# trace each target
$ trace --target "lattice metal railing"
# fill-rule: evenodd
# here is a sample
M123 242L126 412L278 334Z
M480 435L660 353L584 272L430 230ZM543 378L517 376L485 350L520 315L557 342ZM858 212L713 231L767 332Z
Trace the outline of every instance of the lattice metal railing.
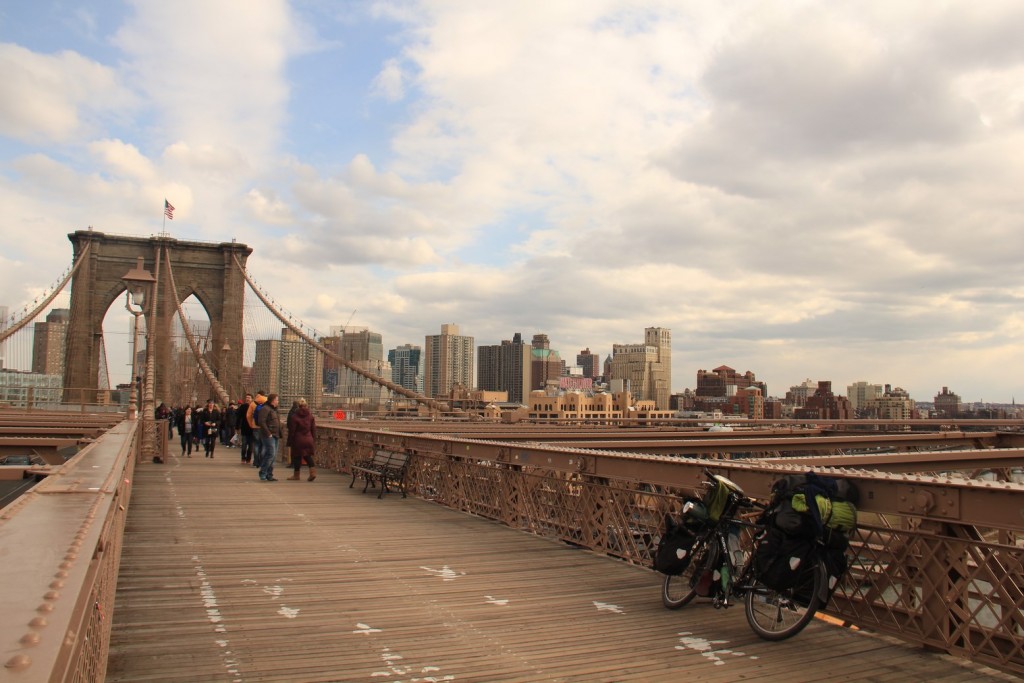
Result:
M830 604L828 612L847 624L892 635L1016 673L1024 673L1024 554L1018 531L978 527L968 520L938 521L894 512L864 514L865 522L851 539L851 568ZM319 465L344 471L353 460L381 447L411 453L407 487L410 493L449 507L502 522L514 528L558 539L649 568L666 514L679 515L683 497L695 493L691 487L651 484L642 462L631 465L636 478L624 479L587 475L588 461L575 454L576 470L510 463L508 451L500 450L490 459L450 455L455 449L441 438L424 448L424 442L389 433L367 442L365 434L347 440L342 429L321 429ZM880 483L897 487L900 479L889 476ZM703 465L678 461L677 466L701 469ZM1019 509L1024 502L1023 488L1014 499Z

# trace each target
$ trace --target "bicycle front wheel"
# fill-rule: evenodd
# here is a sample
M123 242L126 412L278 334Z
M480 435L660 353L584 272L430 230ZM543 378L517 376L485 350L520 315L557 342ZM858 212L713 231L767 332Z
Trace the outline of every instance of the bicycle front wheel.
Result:
M714 547L713 536L705 536L697 540L691 549L692 559L686 569L680 575L666 575L663 582L662 597L663 606L669 609L679 609L692 601L697 594L696 587L697 582L709 562L709 557Z
M825 574L821 565L817 563L809 573L806 581L796 587L779 591L771 589L757 581L747 590L745 598L745 612L749 625L758 636L768 641L780 641L794 636L801 632L813 618L815 614L822 605L820 596Z

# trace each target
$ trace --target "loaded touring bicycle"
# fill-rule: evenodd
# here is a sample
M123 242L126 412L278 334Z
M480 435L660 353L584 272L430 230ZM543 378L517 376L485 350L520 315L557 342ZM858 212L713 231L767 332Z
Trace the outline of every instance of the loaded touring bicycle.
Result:
M747 497L737 484L705 468L705 493L700 497L685 500L680 520L666 516L665 528L655 553L654 569L665 574L661 597L665 607L678 610L697 598L710 599L715 608L727 608L742 600L746 617L752 630L765 640L782 640L798 634L824 606L847 567L848 533L856 526L856 492L844 481L811 474L785 476L774 484L772 500L767 506Z

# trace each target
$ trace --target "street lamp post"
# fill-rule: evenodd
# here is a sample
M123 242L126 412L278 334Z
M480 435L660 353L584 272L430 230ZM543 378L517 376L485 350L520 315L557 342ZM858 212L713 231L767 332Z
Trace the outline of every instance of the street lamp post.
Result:
M145 270L143 266L143 257L139 256L135 267L127 272L122 278L127 291L125 308L135 317L133 334L132 357L132 379L129 400L128 419L137 419L137 399L136 379L138 376L138 351L137 347L139 336L139 319L145 312L146 298L151 288L156 281L152 274ZM143 435L145 435L145 429L147 418L144 413L143 418ZM133 303L138 309L132 307Z

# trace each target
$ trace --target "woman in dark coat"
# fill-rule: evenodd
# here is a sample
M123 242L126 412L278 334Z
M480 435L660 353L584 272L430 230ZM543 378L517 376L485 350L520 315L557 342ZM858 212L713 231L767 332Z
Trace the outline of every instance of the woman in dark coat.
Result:
M180 435L182 450L182 456L186 456L186 446L187 448L187 457L191 457L193 439L198 429L198 422L190 406L185 406L181 413L177 418L177 427Z
M313 458L315 447L316 426L314 417L308 407L307 402L304 398L299 398L297 408L288 416L287 423L288 434L286 443L291 449L293 475L288 480L299 480L303 460L309 465L308 481L313 481L317 477Z

